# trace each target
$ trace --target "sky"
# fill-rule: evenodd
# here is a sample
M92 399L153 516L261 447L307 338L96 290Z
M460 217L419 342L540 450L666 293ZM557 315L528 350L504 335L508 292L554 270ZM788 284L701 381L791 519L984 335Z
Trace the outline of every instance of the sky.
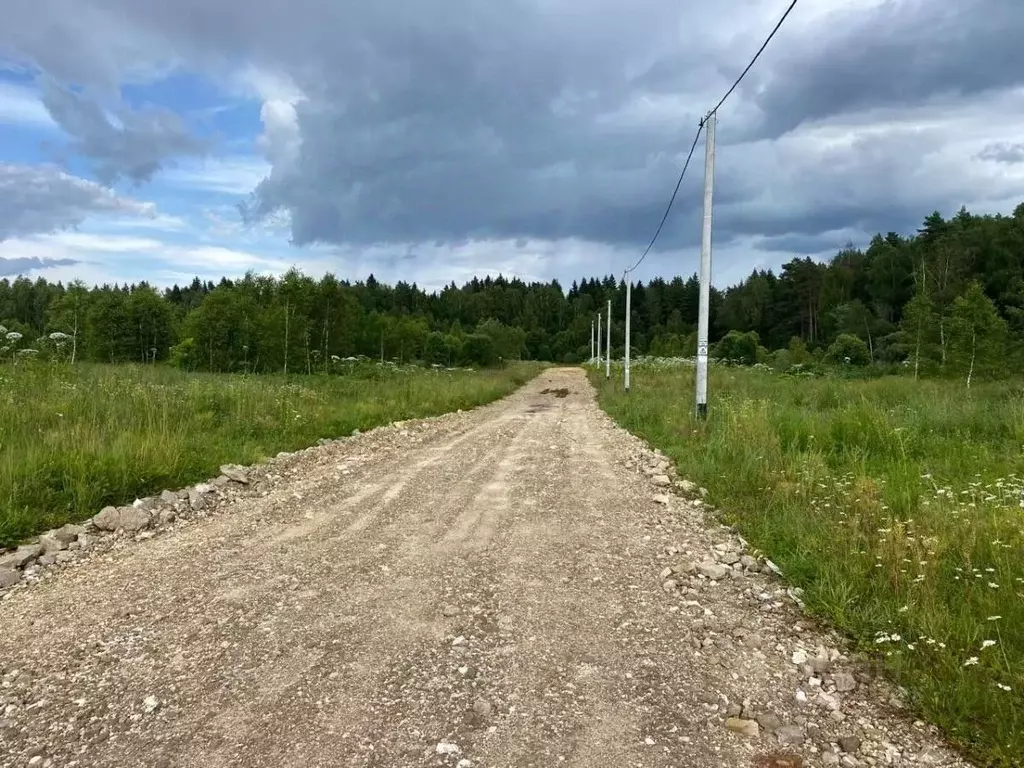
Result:
M488 274L569 283L580 276L619 275L638 258L658 225L700 120L733 82L790 3L786 0L417 0L6 0L0 34L0 276L166 285L254 272L278 274L294 266L313 276L414 282L430 290ZM825 259L849 242L864 247L875 232L913 233L929 212L1010 213L1024 198L1024 6L1019 0L801 0L752 71L718 113L715 184L713 282L722 287L800 255ZM699 257L704 148L702 139L657 247L635 273L638 279L695 273Z

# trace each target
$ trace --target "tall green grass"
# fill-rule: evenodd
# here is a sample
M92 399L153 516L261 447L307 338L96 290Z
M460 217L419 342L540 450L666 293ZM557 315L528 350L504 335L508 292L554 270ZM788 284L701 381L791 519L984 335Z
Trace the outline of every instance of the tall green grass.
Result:
M896 680L907 689L913 707L940 727L980 763L997 766L1024 765L1024 480L1024 389L1007 383L978 386L895 377L866 381L792 377L736 368L713 368L709 386L710 417L704 424L693 419L693 369L638 369L634 369L631 394L623 393L620 378L592 374L602 405L613 418L672 457L685 475L709 489L711 502L753 543L780 565L789 580L805 589L808 608L850 635L863 649L880 658Z
M320 438L343 436L396 420L430 416L473 407L502 397L540 371L539 365L524 364L480 372L362 367L342 376L296 377L189 374L165 367L76 365L54 366L41 363L0 369L0 547L9 546L36 532L90 516L105 505L127 503L138 496L187 485L215 474L222 463L251 463L281 452L308 446Z

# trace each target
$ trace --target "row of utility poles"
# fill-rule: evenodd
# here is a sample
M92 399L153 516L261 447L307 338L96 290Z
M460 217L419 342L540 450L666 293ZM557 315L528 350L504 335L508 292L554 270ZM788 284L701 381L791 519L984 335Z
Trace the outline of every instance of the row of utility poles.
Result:
M707 419L707 400L709 309L711 270L712 206L714 172L716 115L712 111L704 121L706 145L701 254L699 277L699 303L695 405L695 413L699 419ZM624 276L626 287L624 378L624 389L630 392L631 295L632 273L634 267L626 271ZM592 321L591 346L591 360L601 364L602 318L599 312L596 319L596 345L595 340L595 325ZM606 378L610 378L611 326L611 301L608 301L607 316L605 368Z

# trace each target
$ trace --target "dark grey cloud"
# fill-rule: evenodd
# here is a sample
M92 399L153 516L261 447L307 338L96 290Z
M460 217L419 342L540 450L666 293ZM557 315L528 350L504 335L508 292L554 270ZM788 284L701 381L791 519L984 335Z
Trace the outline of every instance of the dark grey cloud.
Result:
M761 80L767 84L755 100L763 111L762 135L775 137L805 122L859 110L896 105L902 107L923 103L935 97L953 95L967 97L1024 83L1024 4L1016 0L952 0L940 3L929 0L904 0L885 3L868 13L855 8L835 12L814 35L787 41L772 52L773 64L768 78L761 73Z
M108 213L137 216L152 216L156 211L152 204L142 203L118 195L97 183L76 177L51 167L35 167L0 163L0 241L12 238L52 232L76 226L93 213Z
M73 265L81 263L75 259L63 258L19 257L17 258L0 258L0 276L6 276L23 275L35 271L52 267Z
M180 116L166 109L149 106L135 111L120 105L113 114L119 124L114 123L98 102L45 78L43 82L42 101L52 118L70 137L69 150L91 161L95 176L108 185L124 177L136 183L147 181L170 159L205 154L209 143L191 135Z
M979 158L1007 164L1011 164L1024 163L1024 142L1000 142L987 145L979 154Z
M785 0L732 0L717 4L683 4L670 0L510 0L496 4L464 0L333 0L102 0L12 0L0 47L64 84L50 95L51 111L105 177L145 178L169 157L202 151L170 115L153 111L121 122L132 131L128 138L70 86L103 89L171 64L226 80L243 63L293 82L307 99L295 107L267 110L265 148L274 168L244 207L253 220L287 210L296 244L457 243L477 239L592 241L627 249L643 247L660 218L698 119L728 86L785 8ZM715 242L766 236L765 249L822 243L835 231L908 230L934 207L944 211L1024 195L1024 179L981 159L1010 156L1024 100L999 102L998 120L982 120L987 101L1024 83L1024 3L1014 0L895 1L823 0L800 6L720 116ZM699 237L701 144L663 237L666 250L692 247Z

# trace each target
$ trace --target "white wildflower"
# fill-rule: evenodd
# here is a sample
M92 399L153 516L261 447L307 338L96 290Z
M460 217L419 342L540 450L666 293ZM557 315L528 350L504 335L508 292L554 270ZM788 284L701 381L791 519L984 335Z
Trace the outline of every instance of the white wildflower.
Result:
M970 657L965 661L963 666L973 666L979 663L979 657Z
M981 645L981 649L984 650L997 644L995 640L985 639Z

